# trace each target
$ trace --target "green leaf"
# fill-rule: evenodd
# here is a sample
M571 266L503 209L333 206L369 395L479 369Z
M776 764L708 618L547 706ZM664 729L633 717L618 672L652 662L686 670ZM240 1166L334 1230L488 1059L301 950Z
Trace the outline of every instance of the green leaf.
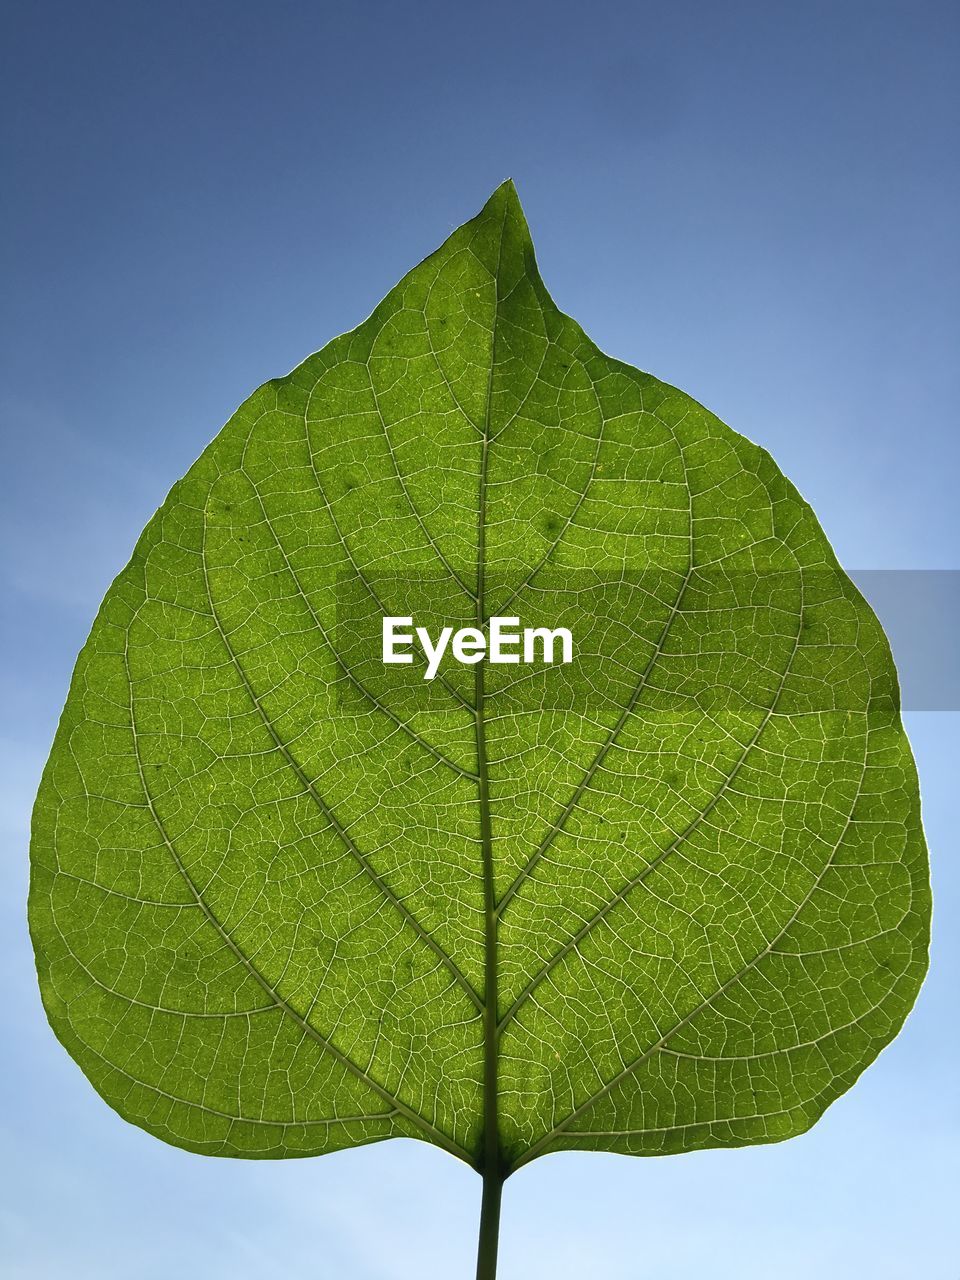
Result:
M477 216L402 280L364 323L250 397L166 499L107 595L79 661L35 810L30 917L44 1001L54 1030L105 1099L127 1118L180 1147L220 1156L302 1156L401 1135L431 1141L498 1179L547 1151L579 1147L648 1155L777 1140L805 1131L902 1026L925 972L931 901L915 771L899 717L896 672L877 620L840 568L812 512L768 456L681 392L601 353L546 294L514 187L505 183ZM384 667L379 648L383 615L412 615L426 626L484 624L493 613L571 629L577 649L570 665L462 666L447 655L435 682L418 666Z

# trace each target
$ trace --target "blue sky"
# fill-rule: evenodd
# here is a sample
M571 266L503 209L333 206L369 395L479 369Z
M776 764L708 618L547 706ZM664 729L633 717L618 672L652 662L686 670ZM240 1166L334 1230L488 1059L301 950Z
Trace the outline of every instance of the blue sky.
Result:
M504 176L515 177L549 288L604 349L679 385L770 451L816 509L844 564L854 569L957 569L958 146L960 11L952 2L448 4L30 3L6 3L0 72L3 160L2 570L0 963L5 978L0 1063L0 1274L13 1280L334 1276L350 1280L438 1280L471 1275L480 1181L442 1153L404 1141L312 1161L261 1164L203 1159L170 1148L122 1122L97 1097L48 1032L36 992L24 919L28 813L74 663L101 596L160 500L248 392L359 321L402 274L478 208ZM507 1185L501 1277L714 1280L956 1279L960 1130L957 1087L960 884L956 779L960 716L939 710L906 717L920 767L937 902L933 972L903 1035L808 1136L780 1146L649 1161L572 1153L538 1162Z

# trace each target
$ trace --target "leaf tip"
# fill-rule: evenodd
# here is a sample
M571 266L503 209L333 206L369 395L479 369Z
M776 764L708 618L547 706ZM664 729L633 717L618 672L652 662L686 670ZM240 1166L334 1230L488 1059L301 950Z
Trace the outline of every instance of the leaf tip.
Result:
M484 206L482 214L495 213L502 214L506 209L518 213L522 216L522 209L514 180L508 177L494 190Z
M497 275L503 269L510 273L537 275L530 230L513 180L509 177L495 189L472 224L483 229L490 269Z

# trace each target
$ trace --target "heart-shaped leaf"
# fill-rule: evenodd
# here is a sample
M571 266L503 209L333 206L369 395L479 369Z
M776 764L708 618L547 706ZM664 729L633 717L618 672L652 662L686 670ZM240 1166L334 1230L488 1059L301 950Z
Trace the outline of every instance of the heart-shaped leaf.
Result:
M515 190L505 183L477 216L400 282L364 323L250 397L166 499L107 595L80 659L35 809L30 917L44 1001L54 1030L105 1099L127 1118L180 1147L221 1156L298 1157L401 1135L429 1140L484 1172L489 1189L480 1269L492 1275L499 1183L522 1164L562 1147L656 1154L782 1139L806 1130L898 1031L925 973L930 901L915 770L900 722L895 668L875 617L841 570L813 514L769 457L682 393L601 353L545 292ZM408 618L434 638L442 626L487 628L490 616L571 632L572 661L460 662L449 645L432 680L415 642L408 665L383 663L383 618Z

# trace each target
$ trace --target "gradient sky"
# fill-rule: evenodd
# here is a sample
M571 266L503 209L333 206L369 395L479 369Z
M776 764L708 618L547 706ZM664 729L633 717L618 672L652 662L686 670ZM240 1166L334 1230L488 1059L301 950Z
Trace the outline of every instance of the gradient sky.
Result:
M2 568L0 965L5 991L0 1019L0 1275L6 1280L270 1280L295 1276L359 1280L455 1280L472 1274L479 1179L440 1151L402 1141L310 1161L262 1163L207 1159L178 1151L125 1124L96 1095L50 1034L39 1003L24 920L28 815L74 662L100 600L150 514L243 397L364 317L394 282L480 206L503 177L514 176L553 296L605 350L679 385L770 451L817 511L843 562L852 569L960 569L957 529L959 9L956 3L488 3L5 2L0 26L3 172ZM933 972L901 1038L807 1136L776 1146L645 1161L568 1153L537 1162L506 1187L501 1280L694 1280L958 1280L960 1018L959 715L940 711L906 716L920 769L937 899Z

